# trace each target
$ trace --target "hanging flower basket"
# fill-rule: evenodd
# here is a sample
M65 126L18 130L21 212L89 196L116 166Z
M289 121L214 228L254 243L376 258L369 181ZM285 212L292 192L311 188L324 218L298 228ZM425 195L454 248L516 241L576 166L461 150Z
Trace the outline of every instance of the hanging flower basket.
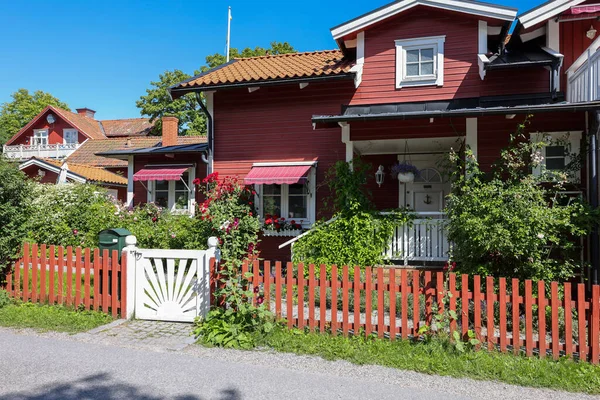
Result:
M415 178L415 174L411 172L407 172L403 173L399 173L397 176L398 180L403 183L408 183L413 182Z
M415 177L419 176L419 171L417 167L413 165L406 162L396 164L391 167L392 176L397 177L400 182L404 183L408 183L414 181Z

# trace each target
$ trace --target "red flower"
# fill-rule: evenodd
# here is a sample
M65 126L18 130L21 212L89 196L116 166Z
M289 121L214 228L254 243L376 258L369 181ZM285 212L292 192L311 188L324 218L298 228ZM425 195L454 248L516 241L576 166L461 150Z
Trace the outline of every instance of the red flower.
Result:
M248 215L252 217L253 215L252 211L251 213L250 211Z
M254 288L254 292L255 294L259 293L260 289L259 286L255 286Z
M286 219L282 217L278 220L280 220L280 222L284 222L285 220Z
M256 195L256 191L252 190L251 194L252 192L252 195Z
M273 217L274 220L278 220L279 218L279 216L275 215Z
M291 222L289 222L293 225L296 225L296 221L295 220L291 220Z
M192 183L195 185L199 185L201 182L200 178L195 178Z
M76 229L74 229L73 232L74 235L77 235L78 234L78 230Z
M271 214L267 214L266 213L265 218L270 219L272 217Z
M278 223L275 223L275 229L279 230L281 227L282 226Z
M264 300L264 297L263 296L259 296L257 299L257 304L259 305L263 304Z
M273 220L270 218L269 218L265 220L265 224L269 225L273 223Z
M152 220L152 222L157 222L158 218L157 217L153 217Z
M250 200L248 204L250 205L253 205L253 202L251 201Z

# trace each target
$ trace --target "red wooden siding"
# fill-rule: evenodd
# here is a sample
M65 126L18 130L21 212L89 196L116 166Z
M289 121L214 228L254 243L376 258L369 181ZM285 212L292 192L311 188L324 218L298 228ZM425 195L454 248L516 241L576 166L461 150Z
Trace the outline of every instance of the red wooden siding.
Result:
M372 165L367 177L368 179L366 187L368 191L372 194L372 199L377 209L382 210L396 208L399 206L399 187L397 179L392 179L388 169L399 160L395 154L394 154L389 155L377 155L365 156L361 158L367 163ZM380 188L376 182L374 177L379 165L383 165L385 167L386 175L383 183Z
M591 44L593 40L586 37L586 33L592 24L596 30L600 31L600 21L594 19L582 20L566 21L559 24L560 51L564 56L562 70L561 86L562 90L566 89L567 76L564 73L587 48Z
M413 10L402 14L365 31L365 61L362 82L352 99L351 104L365 104L427 101L520 93L536 93L549 91L549 73L542 68L489 72L484 81L479 78L477 61L478 43L478 18L466 15L422 7L418 7ZM444 56L444 87L429 86L395 89L396 55L395 40L434 36L445 35Z
M317 182L323 182L327 170L338 160L345 160L345 146L341 140L341 131L339 127L328 129L313 130L311 116L321 114L340 114L342 104L347 104L354 88L352 80L334 83L310 83L308 87L301 90L297 84L275 87L264 87L250 94L247 89L225 91L215 93L215 157L214 168L222 176L236 176L243 179L255 162L318 161L317 172ZM320 188L317 193L317 204L321 204L326 193L324 188Z
M431 123L429 118L406 120L399 120L356 122L351 122L350 133L350 137L352 141L391 139L430 138L445 137L464 136L466 129L466 121L464 117L459 117L455 118L437 118Z
M20 145L31 144L31 139L34 134L34 129L48 129L48 144L63 144L63 129L76 129L51 110L49 110L33 125L26 131L21 134L11 145ZM47 115L51 113L54 115L56 120L54 124L48 124L46 120ZM78 142L81 143L88 138L79 131Z

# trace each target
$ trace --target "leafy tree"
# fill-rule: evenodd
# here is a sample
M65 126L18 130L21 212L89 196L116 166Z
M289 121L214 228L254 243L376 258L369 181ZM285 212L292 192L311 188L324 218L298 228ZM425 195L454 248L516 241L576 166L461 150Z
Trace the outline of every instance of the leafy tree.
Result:
M147 116L155 123L154 134L160 135L162 130L161 118L165 115L173 115L179 118L180 124L180 134L194 136L206 134L206 119L198 104L195 94L188 94L176 100L172 101L168 93L169 87L192 77L181 70L165 71L159 76L159 80L151 82L151 88L147 89L145 96L141 96L136 105L140 110L141 115ZM293 47L286 42L272 42L270 48L254 47L256 48L245 48L241 52L235 48L230 49L231 58L262 56L268 54L277 54L292 53L296 51ZM224 54L215 53L206 57L206 64L194 72L195 76L227 62Z
M179 120L180 134L192 136L202 135L206 135L206 128L205 117L198 104L194 94L188 94L176 100L171 100L167 89L171 86L190 78L191 76L178 69L171 71L166 71L159 76L159 80L151 82L151 88L147 89L145 96L141 96L136 105L140 110L141 114L149 117L151 121L155 122L153 133L160 136L162 129L162 125L161 118L165 115L175 115Z
M69 106L49 93L40 90L36 91L32 94L26 89L21 88L10 96L14 99L11 102L3 103L0 108L0 144L4 144L48 105L55 106L66 110L70 110Z
M0 235L0 271L3 271L17 256L20 250L21 245L25 238L27 231L28 209L30 190L30 183L26 181L26 176L16 168L16 166L5 161L0 156L0 225L2 228L2 235Z

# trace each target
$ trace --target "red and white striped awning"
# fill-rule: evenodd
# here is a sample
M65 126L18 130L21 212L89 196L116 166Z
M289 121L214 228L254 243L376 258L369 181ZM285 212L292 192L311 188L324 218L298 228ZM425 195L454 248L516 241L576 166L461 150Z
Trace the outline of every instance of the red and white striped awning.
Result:
M571 8L563 13L563 15L573 15L590 14L594 14L600 12L600 4L590 4L588 5L584 5L571 7Z
M262 184L291 184L306 183L308 179L308 174L312 165L295 165L293 166L259 166L253 167L244 180L245 185Z
M159 180L176 181L180 179L184 172L189 168L152 168L142 169L135 173L133 176L134 181L155 181Z

